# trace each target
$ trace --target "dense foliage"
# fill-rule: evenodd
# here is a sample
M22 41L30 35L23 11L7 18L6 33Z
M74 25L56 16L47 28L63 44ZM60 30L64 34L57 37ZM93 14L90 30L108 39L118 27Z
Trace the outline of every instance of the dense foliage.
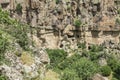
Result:
M29 42L29 38L28 38L27 34L29 31L29 27L26 25L21 24L21 23L16 20L12 19L9 17L9 13L5 11L2 11L2 9L0 9L0 25L1 23L0 29L6 32L12 36L16 38L17 41L23 49L27 49L28 47Z
M9 43L7 39L6 34L2 31L0 29L0 64L3 62L4 58L4 52L5 52L7 48Z
M61 64L62 60L63 62L65 58L66 58L67 54L64 50L55 49L53 50L47 49L48 54L51 60L51 67L55 67L58 68L60 62ZM55 69L56 68L54 68L54 69Z
M78 43L78 47L82 49L82 50L81 54L76 53L73 55L69 57L68 57L66 52L62 50L57 49L53 50L55 49L47 49L47 51L50 57L51 61L51 63L49 69L53 69L54 71L59 73L60 75L60 79L63 80L91 80L91 79L94 75L95 74L99 73L100 74L107 77L111 75L113 75L113 80L117 80L117 79L119 80L120 79L119 74L120 76L120 62L115 58L111 55L109 55L104 52L104 48L102 46L92 45L90 47L88 51L87 51L83 48L85 48L84 42L83 44ZM102 66L99 64L99 60L102 58L106 59L107 63L107 64L108 65Z
M76 54L72 56L67 58L66 53L62 50L63 51L59 50L47 50L47 51L49 55L50 56L52 69L59 73L60 75L61 73L61 80L84 80L91 79L91 78L97 71L97 65L89 60L90 59L84 58L80 58L82 57L78 54Z
M0 75L0 80L7 80L7 77L3 75Z
M30 30L28 26L29 25L22 24L18 21L14 19L10 18L9 13L10 12L4 11L0 8L0 65L3 63L8 63L9 65L9 61L5 59L5 52L11 49L10 46L12 46L12 43L16 43L20 45L20 47L24 50L29 50L29 46L31 41L30 40L28 36L28 34Z
M112 71L110 67L108 66L102 66L101 69L102 75L105 76L109 76L110 75Z

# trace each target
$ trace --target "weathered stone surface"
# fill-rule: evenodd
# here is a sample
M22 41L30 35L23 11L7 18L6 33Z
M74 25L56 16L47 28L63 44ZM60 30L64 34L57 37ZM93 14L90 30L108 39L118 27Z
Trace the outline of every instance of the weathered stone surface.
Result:
M11 15L15 18L21 20L19 21L25 22L32 26L32 27L36 28L37 34L36 32L36 36L33 36L34 41L36 39L41 39L35 43L40 43L37 45L42 46L44 46L43 45L48 48L58 48L59 46L59 41L60 43L62 39L66 34L69 38L68 39L76 38L79 41L77 42L81 41L81 37L87 44L101 44L108 40L113 40L117 43L119 43L119 35L120 27L119 23L116 22L116 19L119 19L118 8L119 10L119 4L116 4L120 1L112 0L72 0L74 1L68 0L61 0L57 2L54 0L11 0L11 1L6 9L11 11ZM16 13L16 7L18 3L20 3L22 7L22 14L20 15ZM79 19L82 23L81 22L80 28L74 27L74 30L71 28L76 25L74 24L79 24L79 22L77 23L75 23L75 19ZM68 25L70 25L72 26L68 28ZM44 29L44 33L42 32ZM70 42L73 43L73 41Z
M7 64L0 65L0 72L8 77L8 80L24 80L26 79L31 80L33 78L39 77L39 79L44 78L45 74L46 67L45 69L46 64L49 64L50 61L48 56L45 50L43 49L30 48L33 49L35 55L34 56L32 55L29 54L31 53L23 52L23 50L21 50L20 45L19 47L16 43L15 45L11 45L14 46L16 48L15 51L7 51L5 54L5 58L10 61L10 65L5 65ZM40 71L41 71L41 73L37 73ZM20 53L22 54L19 54Z
M93 78L92 80L110 80L106 77L101 76L103 75L97 74L96 74Z

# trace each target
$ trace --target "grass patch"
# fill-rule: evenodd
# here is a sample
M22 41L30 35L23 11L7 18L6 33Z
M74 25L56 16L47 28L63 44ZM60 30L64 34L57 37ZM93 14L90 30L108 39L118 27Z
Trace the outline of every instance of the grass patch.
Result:
M34 62L34 60L31 54L27 52L23 52L21 56L21 60L23 64L30 65L32 65Z

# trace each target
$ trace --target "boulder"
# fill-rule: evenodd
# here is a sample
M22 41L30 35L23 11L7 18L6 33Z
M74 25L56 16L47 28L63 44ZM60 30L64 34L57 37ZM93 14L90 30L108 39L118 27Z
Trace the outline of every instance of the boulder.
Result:
M103 75L97 74L91 79L94 80L110 80L106 77L101 76Z

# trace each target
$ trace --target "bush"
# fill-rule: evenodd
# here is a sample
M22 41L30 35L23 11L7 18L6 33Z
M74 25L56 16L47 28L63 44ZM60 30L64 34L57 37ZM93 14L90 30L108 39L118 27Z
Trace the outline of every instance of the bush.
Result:
M107 62L109 66L110 66L113 71L116 71L118 67L118 60L113 57L109 57L111 58L108 58Z
M93 45L90 46L90 51L92 52L96 52L103 51L104 47L103 49L103 46Z
M3 63L4 58L5 60L4 54L7 48L9 43L8 42L8 41L4 32L0 30L0 65L2 61Z
M112 71L110 67L108 66L102 66L101 68L101 72L103 76L109 76L110 75Z
M85 49L86 48L86 44L84 43L79 43L77 44L78 48Z
M118 75L120 75L120 61L117 65L117 68L114 72ZM120 76L119 77L120 79Z
M57 5L59 2L59 0L55 0L56 2Z
M82 23L81 21L77 19L77 20L74 21L74 25L77 27L80 27Z
M17 3L16 10L19 15L20 14L22 13L22 7L20 3L18 5Z
M118 11L118 14L120 14L120 8Z
M6 76L2 75L0 75L0 80L8 80Z
M68 68L64 70L62 75L61 76L61 80L81 80L78 76L75 70L71 69L68 69Z
M95 64L89 60L85 58L81 58L81 59L75 62L74 63L72 67L73 68L75 69L80 79L81 78L83 80L87 80L91 79L91 78L97 71L97 69L96 64Z
M6 11L3 11L0 7L0 24L5 24L9 25L13 24L13 22L8 15L10 14Z
M112 78L112 80L119 80L116 78Z
M59 69L64 70L66 68L72 68L72 67L74 63L74 62L78 61L81 57L79 54L75 54L71 56L72 57L67 58L62 62L59 64Z
M116 23L120 25L120 19L118 17L116 20Z
M63 50L57 49L48 49L46 50L48 54L50 59L50 63L51 65L54 69L59 67L57 66L62 62L63 62L66 57L67 57L67 53Z
M4 53L7 48L8 42L5 36L5 35L1 30L0 32L0 53Z
M3 30L12 36L16 38L17 41L23 49L27 50L28 48L28 47L30 40L27 35L28 32L30 32L30 28L26 25L24 25L20 23L15 20L10 18L8 12L4 11L3 12L1 8L0 10L0 24L4 24L6 26L1 26L0 29Z

